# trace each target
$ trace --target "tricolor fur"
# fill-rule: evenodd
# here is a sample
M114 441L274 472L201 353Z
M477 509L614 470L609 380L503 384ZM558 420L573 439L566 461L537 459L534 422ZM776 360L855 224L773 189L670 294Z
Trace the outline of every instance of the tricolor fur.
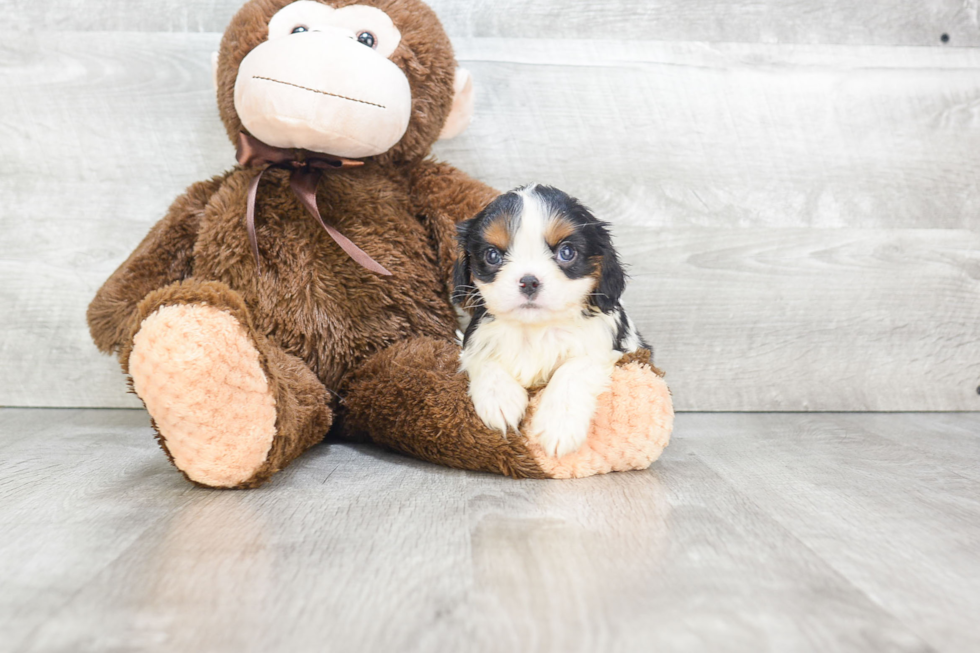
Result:
M533 185L499 196L473 219L459 225L460 254L456 264L454 300L471 316L464 338L461 367L470 377L470 394L477 411L487 425L504 431L518 426L527 408L527 389L547 384L529 433L550 453L559 457L578 449L585 441L598 396L607 388L613 367L621 355L647 346L619 302L625 286L625 276L605 223L595 218L581 203L556 188Z

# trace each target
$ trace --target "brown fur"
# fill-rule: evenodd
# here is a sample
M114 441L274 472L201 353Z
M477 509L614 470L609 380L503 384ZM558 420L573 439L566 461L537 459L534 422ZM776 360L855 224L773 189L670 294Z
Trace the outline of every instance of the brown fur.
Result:
M639 349L634 352L624 354L616 365L625 366L634 363L638 363L647 366L658 376L662 378L666 375L662 370L653 365L652 358L652 352L647 349Z
M266 462L251 479L238 487L255 487L263 483L306 449L322 440L333 422L332 397L303 361L286 353L257 331L250 312L240 296L223 283L188 279L151 292L139 303L135 320L137 325L162 306L180 304L206 304L222 310L236 318L251 338L259 353L259 360L269 382L277 408L277 434ZM128 343L120 352L120 362L127 373L132 344L131 336ZM157 440L173 463L164 439L158 433Z
M321 214L394 275L378 277L357 265L311 220L290 190L286 170L268 170L259 189L256 222L264 274L258 274L243 223L248 183L256 171L239 169L191 187L98 292L87 313L93 339L102 351L118 353L125 371L133 338L143 320L160 306L177 303L205 303L229 312L243 325L258 350L278 406L277 432L268 461L243 487L257 486L322 437L333 419L330 391L371 389L350 399L343 413L349 423L378 442L434 462L525 476L541 475L520 444L502 445L462 403L469 403L449 360L456 323L449 297L455 246L454 223L474 216L497 192L447 165L425 159L450 111L455 64L450 43L431 10L417 0L377 0L368 2L388 12L402 33L402 41L392 58L407 75L413 94L413 115L404 139L386 154L369 159L363 167L325 174L317 191ZM236 15L222 40L218 72L218 104L228 135L234 140L242 126L234 110L233 92L238 66L246 54L266 37L268 19L291 0L251 0ZM414 430L397 414L424 396L434 423ZM439 371L406 377L406 371L431 369ZM339 0L334 6L352 4L354 0ZM443 434L433 440L430 429Z
M466 376L458 372L460 350L453 342L428 338L417 338L397 344L374 356L362 366L346 392L345 408L348 412L347 423L355 435L363 432L379 443L406 454L455 468L498 473L518 478L545 478L522 439L512 432L508 437L485 426L477 416L467 393L468 381Z
M345 391L344 410L348 411L347 425L353 435L366 435L376 442L406 454L455 468L498 473L516 478L549 478L536 460L534 451L520 435L511 432L506 436L485 426L479 419L469 398L467 377L458 371L459 350L457 345L443 340L416 338L395 345L367 360ZM638 363L663 376L650 362L651 354L647 349L622 356L620 367ZM534 405L542 386L530 390L530 404Z
M211 180L194 184L172 204L166 216L154 226L138 247L120 266L103 286L87 310L87 319L95 344L103 353L118 353L128 345L140 320L136 319L137 305L147 293L190 276L193 264L193 250L199 224L210 196L222 185L224 177L216 177Z
M591 272L588 274L596 281L593 290L597 287L601 280L603 275L603 260L602 256L595 256L590 258L590 262L592 266Z

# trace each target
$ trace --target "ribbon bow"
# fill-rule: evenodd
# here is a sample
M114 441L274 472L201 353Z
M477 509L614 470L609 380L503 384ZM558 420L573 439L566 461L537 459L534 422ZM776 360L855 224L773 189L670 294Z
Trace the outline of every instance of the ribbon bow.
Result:
M268 145L249 135L242 132L238 136L237 161L243 167L263 167L250 183L248 193L246 223L251 246L258 268L261 274L261 263L255 227L255 210L258 186L264 173L271 167L291 168L290 187L297 198L330 236L351 258L365 268L380 275L390 276L391 273L374 260L339 231L325 222L317 208L316 189L324 171L328 170L361 166L363 162L304 150L279 148Z

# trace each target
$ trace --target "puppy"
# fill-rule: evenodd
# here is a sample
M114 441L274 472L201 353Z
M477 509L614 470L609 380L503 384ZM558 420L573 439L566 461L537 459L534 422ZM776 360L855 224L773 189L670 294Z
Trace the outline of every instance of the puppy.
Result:
M506 432L509 426L516 430L526 412L529 388L546 385L529 430L550 455L560 457L578 450L586 440L598 396L608 387L613 369L621 354L648 347L619 302L625 286L625 276L611 241L607 224L596 219L584 205L558 189L532 184L499 196L474 218L458 225L460 252L454 271L454 302L471 316L463 340L461 368L470 378L469 394L480 417L489 427Z

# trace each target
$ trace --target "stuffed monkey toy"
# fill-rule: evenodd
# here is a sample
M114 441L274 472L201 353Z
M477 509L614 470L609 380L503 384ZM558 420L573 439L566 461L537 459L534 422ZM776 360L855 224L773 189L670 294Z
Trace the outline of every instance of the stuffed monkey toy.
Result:
M419 0L251 0L237 13L224 35L215 64L218 109L241 164L224 174L192 185L97 293L87 313L93 340L102 351L117 354L134 390L150 413L160 446L189 481L213 488L257 487L330 432L340 437L358 437L437 464L522 477L563 478L647 467L667 445L673 417L668 390L645 353L629 355L616 367L610 388L600 399L587 443L577 452L556 460L521 435L490 430L478 418L467 395L467 378L458 372L457 317L450 300L452 267L456 254L455 225L479 212L498 192L427 156L435 141L462 132L472 114L473 92L468 73L457 69L451 45L434 13Z

